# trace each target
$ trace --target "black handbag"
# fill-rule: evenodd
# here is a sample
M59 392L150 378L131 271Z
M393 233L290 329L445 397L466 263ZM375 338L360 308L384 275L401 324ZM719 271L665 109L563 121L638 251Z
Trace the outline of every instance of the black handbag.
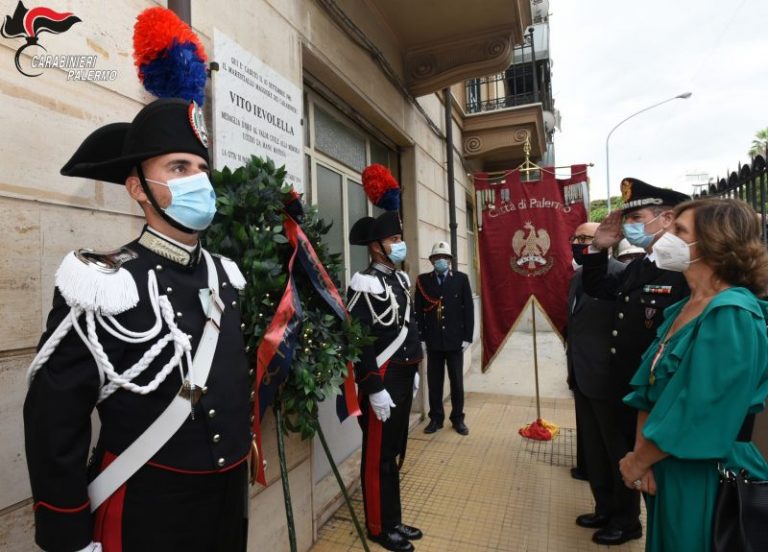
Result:
M761 552L768 551L768 481L756 481L748 479L748 475L743 469L737 474L719 465L720 483L715 505L713 521L712 546L713 552Z

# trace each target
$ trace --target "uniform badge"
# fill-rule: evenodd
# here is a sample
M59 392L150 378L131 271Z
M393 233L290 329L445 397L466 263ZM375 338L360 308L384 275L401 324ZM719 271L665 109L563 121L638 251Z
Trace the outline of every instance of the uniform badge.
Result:
M631 197L632 193L632 182L628 180L623 180L621 184L622 201L627 203Z
M645 308L645 319L644 324L647 329L651 329L653 325L653 319L658 309L654 308Z
M545 257L551 244L547 229L536 229L531 222L527 221L523 226L524 229L518 229L513 236L512 247L517 256L510 259L511 268L517 273L526 276L540 276L549 271L553 265L552 257Z
M189 105L189 110L188 112L190 124L194 133L198 139L205 148L209 148L207 130L205 124L203 111L196 102L192 101Z

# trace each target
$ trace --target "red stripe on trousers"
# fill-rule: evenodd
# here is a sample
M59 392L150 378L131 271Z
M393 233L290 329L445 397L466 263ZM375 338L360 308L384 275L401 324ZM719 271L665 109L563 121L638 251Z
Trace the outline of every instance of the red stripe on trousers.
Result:
M103 552L122 552L122 522L126 488L124 483L121 487L99 506L96 512L94 526L94 542L101 542ZM109 452L105 452L101 468L102 472L117 456Z
M383 423L376 418L375 413L369 403L368 408L368 428L366 440L365 489L365 505L367 526L371 534L375 536L381 534L381 510L380 467Z

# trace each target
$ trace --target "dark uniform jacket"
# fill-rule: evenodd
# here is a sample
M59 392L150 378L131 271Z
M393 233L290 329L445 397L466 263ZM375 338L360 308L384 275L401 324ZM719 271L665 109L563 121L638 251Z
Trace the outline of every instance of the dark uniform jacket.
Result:
M405 365L414 370L422 357L413 305L411 305L410 320L405 320L406 305L411 301L409 294L410 285L407 274L389 268L378 263L372 263L364 272L354 275L347 293L351 315L370 328L371 335L376 337L375 343L364 347L359 361L355 366L358 387L365 393L369 394L384 390L384 381L376 361L376 356L387 348L397 337L404 323L408 325L408 332L405 340L390 359L390 368ZM392 320L390 293L394 293L398 308L397 320ZM373 293L370 286L375 285L375 281L380 282L382 293ZM378 322L375 317L381 318Z
M179 369L175 368L154 392L142 395L120 388L96 406L101 383L94 357L72 328L31 382L24 406L26 451L35 509L37 542L46 550L76 550L90 542L92 532L87 490L88 480L95 476L105 452L118 455L138 438L166 408L178 392L182 382ZM214 257L219 280L219 294L225 305L217 346L204 392L194 408L194 420L191 416L150 461L151 465L176 471L209 473L230 468L246 459L250 445L249 369L244 352L238 290L231 285L220 259ZM155 320L148 289L148 272L155 271L160 294L168 297L175 313L175 321L181 331L190 335L194 355L206 321L198 294L200 289L208 287L206 264L199 249L193 254L190 266L184 266L141 245L138 240L126 245L137 257L121 265L132 276L139 293L139 304L114 317L123 327L136 332L149 330ZM144 343L128 343L104 331L97 322L98 339L117 373L121 373L136 363L148 349L168 332L166 324L156 338ZM57 288L40 347L44 344L70 310ZM146 370L132 381L146 386L173 355L172 341ZM95 406L98 410L101 426L90 476L86 472L91 434L90 415ZM182 250L166 241L162 251ZM78 320L85 327L85 315Z
M571 388L576 387L587 397L593 399L606 399L612 396L612 380L610 374L610 360L611 334L614 323L615 299L598 299L588 295L584 292L582 280L583 269L579 268L574 274L570 282L568 298L568 324L566 336L567 349L566 354L569 381ZM608 273L611 278L616 278L627 266L609 257Z
M442 286L438 282L435 270L418 276L415 294L415 303L420 339L425 342L428 350L445 351L461 350L463 342L472 342L474 327L474 306L468 276L461 272L447 271Z
M619 276L610 276L607 272L608 258L606 252L583 255L583 287L587 294L597 298L615 300L615 309L609 347L611 358L612 398L621 398L629 392L629 382L639 366L641 357L655 337L657 329L663 321L665 308L689 295L690 291L682 273L663 270L647 258L633 260Z

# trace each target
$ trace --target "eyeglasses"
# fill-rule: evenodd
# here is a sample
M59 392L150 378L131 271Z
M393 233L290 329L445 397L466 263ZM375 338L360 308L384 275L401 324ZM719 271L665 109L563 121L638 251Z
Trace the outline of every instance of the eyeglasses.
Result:
M586 244L594 239L594 236L590 235L573 235L569 237L569 242L576 242L580 244Z

